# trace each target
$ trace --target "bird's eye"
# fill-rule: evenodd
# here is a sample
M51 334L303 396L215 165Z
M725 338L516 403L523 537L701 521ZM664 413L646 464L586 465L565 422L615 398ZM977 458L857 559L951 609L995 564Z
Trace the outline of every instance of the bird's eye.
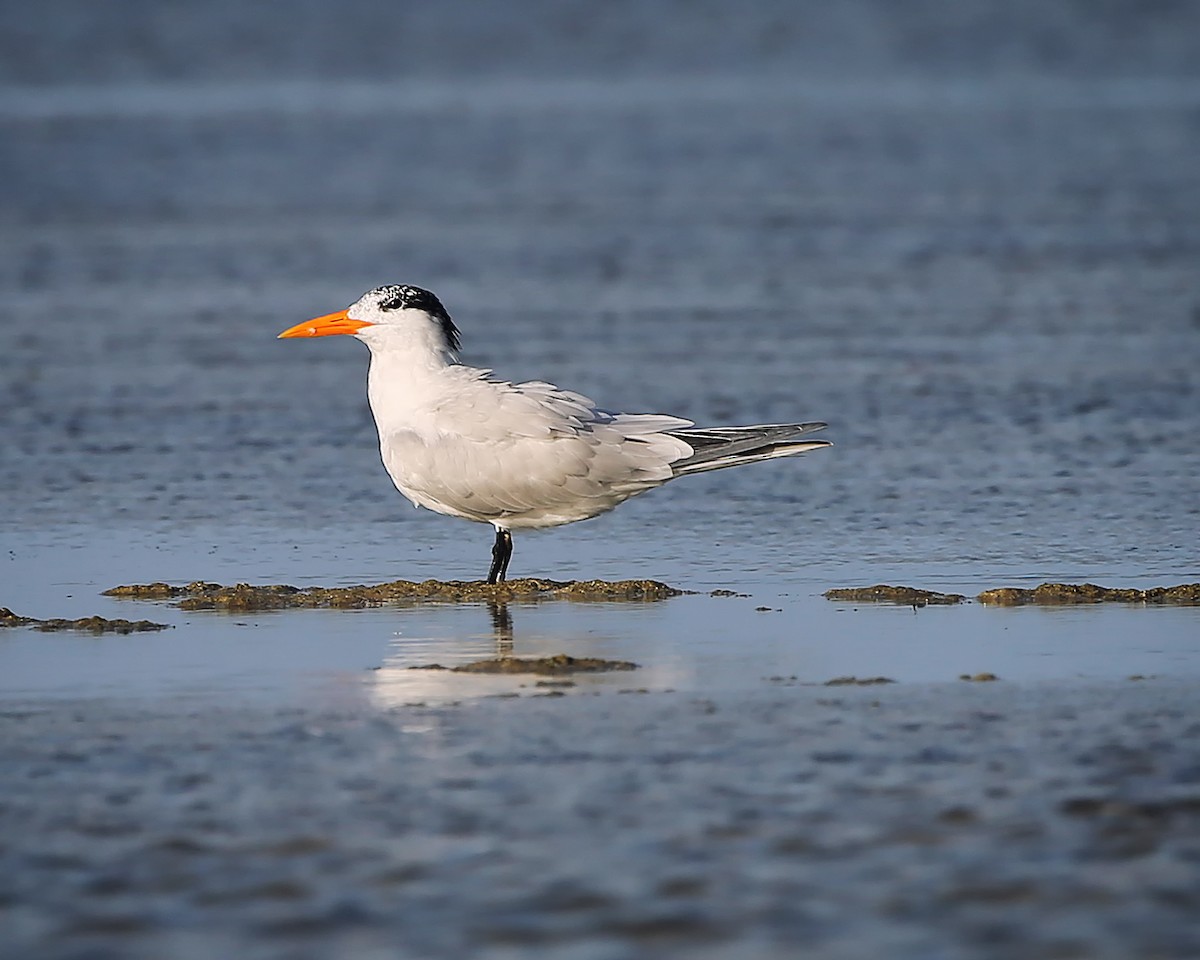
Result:
M411 298L407 290L396 287L384 288L379 291L381 295L378 304L378 308L383 311L389 311L406 308L411 305Z

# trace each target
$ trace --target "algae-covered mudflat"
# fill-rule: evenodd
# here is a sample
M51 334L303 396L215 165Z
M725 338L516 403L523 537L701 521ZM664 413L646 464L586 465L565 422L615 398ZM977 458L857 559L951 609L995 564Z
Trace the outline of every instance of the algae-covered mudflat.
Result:
M344 587L297 587L289 584L259 585L244 583L229 586L205 582L174 586L162 582L120 585L104 591L105 596L139 600L175 599L181 608L190 610L213 609L248 612L292 608L363 608L387 604L398 605L424 601L505 603L558 599L585 601L653 601L680 595L683 591L653 580L602 581L598 580L564 582L531 578L522 578L495 584L477 581L443 581L431 579L419 582L400 580L382 584Z

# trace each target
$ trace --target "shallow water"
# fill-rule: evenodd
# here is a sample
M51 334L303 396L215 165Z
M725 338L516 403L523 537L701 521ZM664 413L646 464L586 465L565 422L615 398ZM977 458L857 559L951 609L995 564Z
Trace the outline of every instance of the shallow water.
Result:
M426 64L411 76L349 68L316 76L294 41L278 38L229 74L191 46L170 83L116 23L99 26L107 54L49 68L31 48L0 97L5 144L0 255L0 528L6 603L25 615L134 614L95 594L119 581L193 579L331 584L480 576L487 559L487 530L414 511L389 487L363 398L364 350L352 342L276 343L275 332L385 281L414 281L438 291L464 331L464 358L513 378L549 378L621 409L673 412L706 423L828 419L835 447L800 460L688 479L577 527L518 539L514 575L662 579L690 590L737 589L751 601L682 600L646 609L550 606L516 612L518 647L592 654L607 648L645 663L639 683L704 686L755 682L764 675L888 674L924 680L982 668L1022 678L1194 671L1195 611L844 611L817 598L825 588L887 581L963 591L1060 579L1142 586L1198 580L1200 430L1200 187L1194 175L1200 87L1166 27L1153 50L1122 46L1125 68L1095 73L1086 43L1056 73L1033 38L1058 27L1034 16L1003 70L985 30L960 40L983 57L971 68L946 49L914 55L908 22L872 20L868 6L846 16L889 38L835 66L814 47L798 59L702 17L686 27L698 44L721 35L723 55L698 76L683 39L656 41L648 60L612 40L617 14L593 13L591 41L542 22L578 55L506 69ZM419 685L392 668L419 658L465 658L489 643L483 611L431 608L346 615L296 612L244 620L153 611L180 628L152 639L4 637L7 692L269 689L275 697L362 684L361 695L416 696ZM71 44L68 8L38 26ZM84 650L106 665L136 660L139 670L82 670ZM464 23L448 11L439 23L469 49ZM779 14L766 3L750 19L770 34ZM1108 23L1074 27L1097 44ZM200 17L194 36L228 28Z
M111 583L113 533L94 544L72 543L73 531L59 531L57 541L40 547L28 542L8 562L7 584L25 615L146 618L173 625L168 632L133 636L48 634L26 629L6 630L0 697L137 696L193 703L212 698L270 704L393 705L535 690L536 677L468 677L408 669L433 662L450 666L506 652L528 657L564 653L635 661L639 672L576 677L577 693L639 689L729 693L779 683L817 684L847 675L909 681L953 681L961 674L994 673L1006 680L1097 680L1139 675L1200 677L1197 608L1126 605L1000 609L975 604L922 608L831 602L821 596L831 577L821 564L753 568L762 547L734 544L707 579L696 576L689 560L664 556L671 544L657 544L636 561L608 559L608 572L654 566L654 574L702 593L648 603L547 601L508 604L503 625L486 604L423 604L362 610L182 611L168 604L98 597ZM261 530L244 557L211 543L198 554L193 542L155 536L124 541L123 579L186 582L200 578L329 585L330 579L302 575L318 566L338 570L340 584L376 582L392 568L379 546L346 545L309 537L296 544L278 531ZM970 596L998 582L971 570L910 564L842 566L839 580L912 579ZM583 535L566 544L553 535L530 539L527 549L539 560L569 565L572 551L586 552L595 541ZM409 576L423 578L458 556L469 571L471 549L446 541L421 552L422 563L404 567ZM1001 565L995 576L1004 584L1033 585L1053 571L1017 577ZM1151 586L1156 579L1109 573L1137 586ZM202 541L222 538L221 526L195 531ZM742 596L711 596L707 591L731 586Z
M0 604L28 616L150 617L174 629L119 637L0 630L0 952L25 958L536 957L898 958L1196 957L1198 607L904 608L826 602L825 589L886 582L964 593L1057 580L1144 587L1200 580L1200 177L1200 22L1195 4L893 3L656 3L383 4L370 0L271 5L64 1L0 7ZM824 419L837 446L811 456L672 483L593 521L517 540L513 576L661 580L698 593L651 604L511 603L505 620L480 604L222 614L100 597L119 582L339 584L483 575L489 530L411 509L381 469L364 395L365 350L351 341L276 342L275 333L392 280L435 289L464 332L464 358L515 379L549 378L619 409L672 412L703 424ZM575 687L407 669L487 657L511 651L633 660L639 671L574 677ZM899 681L865 688L819 686L847 675Z

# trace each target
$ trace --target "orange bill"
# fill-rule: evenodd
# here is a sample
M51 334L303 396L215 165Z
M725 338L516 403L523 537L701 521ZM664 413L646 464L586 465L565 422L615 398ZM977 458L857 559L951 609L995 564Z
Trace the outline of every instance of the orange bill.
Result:
M302 322L280 333L277 338L314 337L342 334L353 334L362 328L371 324L365 321L351 319L347 315L347 309L335 312Z

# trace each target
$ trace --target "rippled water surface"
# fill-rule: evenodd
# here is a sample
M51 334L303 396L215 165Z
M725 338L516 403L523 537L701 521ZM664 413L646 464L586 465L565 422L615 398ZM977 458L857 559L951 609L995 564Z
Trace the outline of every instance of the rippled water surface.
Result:
M871 606L823 600L825 589L886 582L964 593L1054 580L1140 587L1200 581L1200 24L1194 4L784 2L424 4L310 0L292 5L65 0L0 7L0 606L30 617L149 617L172 629L125 636L0 630L0 953L27 958L630 958L984 960L1198 956L1196 694L1200 679L1200 608L1103 605L1065 609ZM694 593L655 603L424 604L350 611L206 612L100 596L117 583L203 581L331 585L482 576L490 530L410 508L383 473L364 393L366 350L349 339L277 342L277 332L385 282L411 282L436 290L463 331L464 359L512 379L549 379L619 410L671 412L705 424L824 419L835 446L803 458L681 480L587 523L517 539L512 576L662 580ZM572 687L408 669L508 652L634 660L638 671L577 676ZM892 678L895 686L821 686L843 676Z
M571 578L656 577L691 590L735 589L750 601L682 600L651 608L519 610L515 624L520 645L627 654L665 684L738 683L770 673L895 672L933 680L948 672L940 656L891 657L906 630L919 647L953 635L961 664L1032 676L1195 669L1194 611L951 612L841 611L817 598L825 588L889 580L965 591L1058 578L1144 586L1196 579L1200 406L1200 182L1195 178L1200 82L1190 77L939 76L908 67L899 79L731 70L690 80L673 69L620 78L549 71L486 84L469 76L249 77L233 86L205 68L162 85L141 74L8 87L0 98L6 142L0 300L4 603L29 616L114 614L97 592L120 581L193 579L333 584L482 575L488 530L411 510L382 473L363 391L366 352L353 341L275 342L278 329L343 305L380 281L414 281L439 292L464 332L464 358L513 378L549 378L619 409L673 412L705 424L825 418L836 447L802 459L685 480L578 527L518 539L513 573ZM465 654L487 645L484 611L434 608L349 615L191 616L151 639L7 638L6 692L321 687L313 676ZM136 658L138 671L80 674L85 649L109 665ZM1065 649L1098 630L1120 656ZM413 686L375 671L366 694ZM1128 639L1148 631L1162 638L1154 655Z

